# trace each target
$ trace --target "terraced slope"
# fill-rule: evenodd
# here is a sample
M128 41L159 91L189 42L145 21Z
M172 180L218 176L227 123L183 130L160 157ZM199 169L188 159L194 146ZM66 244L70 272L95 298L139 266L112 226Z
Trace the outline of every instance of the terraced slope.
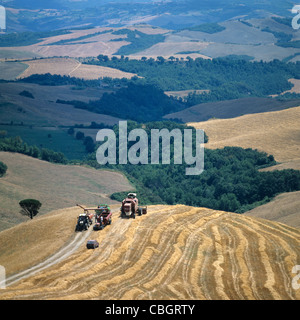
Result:
M148 206L148 214L134 219L122 220L116 212L113 217L113 223L100 232L94 232L89 236L100 241L100 248L87 251L83 243L77 251L65 260L0 291L0 299L183 299L300 299L300 290L293 289L292 281L295 276L291 269L300 262L300 230L278 223L215 210L178 205L176 206Z

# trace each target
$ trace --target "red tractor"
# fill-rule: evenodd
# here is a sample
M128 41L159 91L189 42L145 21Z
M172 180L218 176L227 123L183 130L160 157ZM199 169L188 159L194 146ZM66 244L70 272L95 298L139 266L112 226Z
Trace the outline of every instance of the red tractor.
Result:
M140 215L148 213L147 212L147 207L139 207L138 204L138 200L135 193L129 193L126 198L122 201L121 210L121 217L131 217L135 219L135 215L138 214Z
M96 212L95 217L95 222L96 222L93 228L95 230L102 230L106 225L110 225L111 223L112 213L109 206L106 204L102 204L104 205L99 205L97 209L94 211Z

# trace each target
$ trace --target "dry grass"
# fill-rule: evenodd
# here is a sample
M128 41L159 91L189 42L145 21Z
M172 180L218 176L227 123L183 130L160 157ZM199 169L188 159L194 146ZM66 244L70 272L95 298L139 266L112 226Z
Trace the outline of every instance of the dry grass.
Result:
M295 159L297 160L293 160L281 163L271 167L263 168L265 169L260 169L261 172L265 172L277 170L292 169L296 170L300 170L300 159Z
M196 128L204 129L209 138L209 143L205 146L208 148L222 148L225 146L237 146L245 148L251 148L266 152L273 155L278 162L285 162L299 160L300 154L300 129L299 125L300 113L300 107L296 107L280 111L245 115L237 118L229 119L216 119L204 122L192 123L188 123Z
M201 51L208 46L208 43L200 42L192 42L188 41L186 42L176 41L174 42L170 41L164 42L158 43L147 49L137 53L130 56L135 57L140 57L144 56L149 58L152 57L163 56L164 58L168 58L171 56L173 56L180 59L189 56L194 59L199 58L208 59L212 59L205 55L198 53L181 54L180 52L186 52Z
M66 56L75 58L80 57L95 57L101 54L111 56L123 46L130 44L126 39L126 35L115 35L111 33L123 28L94 28L93 29L81 30L73 30L72 33L47 38L36 44L22 47L10 47L9 50L29 52L38 56L49 57L58 57L56 56L66 57ZM164 34L168 32L168 30L158 28L154 28L150 26L142 25L141 26L127 27L123 27L130 29L136 29L147 34ZM84 36L106 31L111 30L111 32L108 32L76 41L77 38ZM53 44L62 40L72 40L73 38L74 42L70 42L67 44ZM124 41L111 41L111 40L123 38L124 36ZM161 55L157 51L156 56ZM2 48L5 50L9 48Z
M194 94L192 93L199 94L208 93L211 91L209 90L182 90L180 91L166 91L165 93L166 95L184 99L188 97L189 94Z
M28 198L38 199L42 204L40 214L44 214L53 210L76 205L76 203L86 203L92 205L96 205L100 202L105 202L110 201L108 195L116 192L129 190L133 188L121 173L98 170L77 166L58 165L32 158L19 154L0 152L0 160L9 166L6 175L0 179L0 199L1 205L0 216L1 222L0 231L28 219L20 215L19 201Z
M93 232L92 237L100 242L100 248L87 251L84 244L73 254L65 260L11 286L0 292L0 299L134 299L178 299L182 300L203 299L245 299L249 300L300 299L300 291L294 290L291 285L294 274L290 271L300 260L299 242L300 236L299 230L282 224L240 215L207 209L176 205L178 206L149 206L147 215L128 220L120 219L117 213L113 215L113 223L100 232ZM16 249L24 236L28 241L22 241L23 259L32 259L32 247L38 236L39 240L36 256L41 256L41 248L46 246L53 235L52 249L61 247L62 243L72 237L72 230L76 213L70 208L25 224L23 229L11 229L10 234L6 232L0 233L0 243L10 240L10 246L0 257L0 263L7 267L8 274L10 262L24 264L17 256L20 251ZM64 223L58 228L57 221L61 217ZM20 235L18 242L13 236ZM58 239L61 232L64 239ZM48 230L53 227L53 234ZM44 241L43 229L46 233ZM31 255L24 254L28 251ZM23 230L23 234L17 232Z
M300 129L299 125L300 113L300 107L280 111L257 114L247 115L232 119L216 119L205 122L191 123L194 127L204 129L209 138L209 142L206 147L214 149L226 146L237 146L245 148L251 148L266 152L273 155L277 161L283 162L275 166L261 170L266 171L289 169L300 170ZM260 206L249 212L249 215L285 223L291 226L300 227L300 209L299 192L280 195L266 205Z
M245 213L245 215L253 217L258 217L274 221L277 221L289 225L293 227L300 228L300 191L296 191L298 192L293 192L281 194L275 197L275 199L268 203L264 205L258 207Z
M289 79L289 83L290 81L293 85L293 88L292 89L287 91L281 94L283 94L288 92L292 93L296 93L299 94L300 92L300 80L298 79Z
M23 78L28 77L33 74L43 74L47 73L70 76L74 77L81 78L88 80L97 79L105 77L118 78L125 78L129 79L136 75L134 74L125 72L115 69L106 67L80 64L77 60L69 58L51 58L49 59L42 59L36 60L26 61L26 63L29 67L17 78Z

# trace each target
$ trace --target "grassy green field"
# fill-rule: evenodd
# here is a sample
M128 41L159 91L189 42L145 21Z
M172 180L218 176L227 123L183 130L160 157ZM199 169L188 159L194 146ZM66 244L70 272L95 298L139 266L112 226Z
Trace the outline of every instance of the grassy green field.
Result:
M67 129L64 129L56 127L35 127L16 125L0 125L0 131L6 131L8 137L20 136L24 142L30 145L35 145L41 148L45 148L50 149L57 152L63 152L69 160L78 159L83 159L87 154L84 146L82 142L67 134Z

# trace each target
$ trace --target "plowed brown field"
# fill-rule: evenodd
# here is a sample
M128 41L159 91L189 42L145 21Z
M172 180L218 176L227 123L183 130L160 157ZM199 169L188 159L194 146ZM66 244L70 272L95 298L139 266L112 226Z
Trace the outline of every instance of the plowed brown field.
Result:
M202 208L196 208L179 205L175 206L148 206L148 214L132 219L120 219L118 212L114 213L112 225L99 232L91 231L90 238L99 240L100 246L97 250L86 250L84 243L69 257L47 268L0 291L0 299L183 299L295 299L300 300L300 290L293 289L292 280L296 275L292 273L293 266L300 264L300 230L280 223L229 213Z

